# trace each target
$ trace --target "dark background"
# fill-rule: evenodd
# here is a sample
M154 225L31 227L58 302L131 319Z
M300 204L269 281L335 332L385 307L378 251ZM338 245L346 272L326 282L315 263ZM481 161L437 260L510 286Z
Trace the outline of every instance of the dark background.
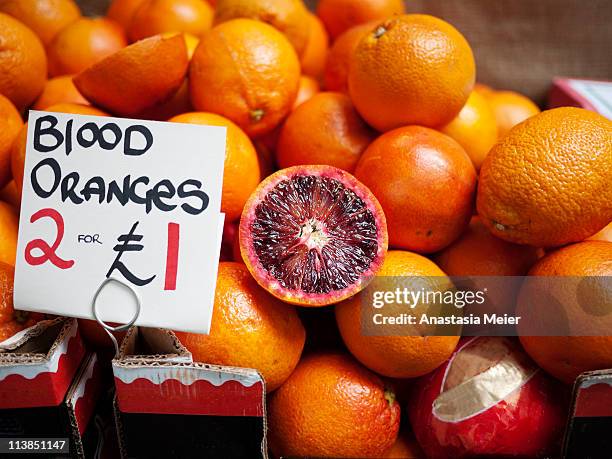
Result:
M544 103L552 78L556 76L565 76L612 80L612 0L406 0L407 13L428 13L442 18L453 24L466 36L476 55L478 80L500 89L510 89L522 92L540 104ZM86 15L103 15L110 0L77 0ZM317 0L305 0L314 9Z

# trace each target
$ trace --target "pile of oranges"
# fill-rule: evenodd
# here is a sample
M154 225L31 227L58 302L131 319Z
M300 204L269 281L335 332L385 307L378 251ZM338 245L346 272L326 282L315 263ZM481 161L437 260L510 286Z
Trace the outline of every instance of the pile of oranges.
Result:
M113 0L105 17L84 18L74 0L0 0L0 290L0 341L37 320L14 311L11 296L24 161L28 109L103 116L114 116L228 127L222 199L226 225L210 336L176 333L197 361L257 368L267 383L270 447L276 456L421 457L401 412L403 386L441 366L455 350L460 337L362 336L360 326L360 296L364 273L392 276L611 276L612 267L612 122L595 113L568 107L543 112L525 96L476 83L476 64L469 43L453 25L429 15L407 14L402 0L319 0L315 15L299 0ZM346 209L356 204L363 219L355 228L375 228L378 234L362 244L376 244L377 255L357 275L349 234L335 256L354 262L341 265L353 296L335 305L333 275L319 291L325 259L339 260L329 253L340 236L313 219L297 224L302 246L290 245L285 266L300 270L299 281L317 291L316 309L291 306L289 302L308 306L309 300L294 301L262 279L273 277L290 291L289 272L263 272L256 256L284 257L283 251L254 242L254 223L242 217L264 218L262 212L275 206L299 220L298 206L319 205L267 194L273 185L279 190L295 178L295 189L308 185L316 197L342 181ZM521 337L523 348L547 373L569 384L583 371L612 367L612 337ZM298 237L280 228L277 239ZM339 209L327 201L327 218ZM354 216L340 212L334 222Z

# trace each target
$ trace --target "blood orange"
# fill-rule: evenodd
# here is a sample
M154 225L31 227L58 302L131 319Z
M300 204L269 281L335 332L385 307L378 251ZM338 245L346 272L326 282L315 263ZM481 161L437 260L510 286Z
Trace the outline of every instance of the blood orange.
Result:
M243 211L239 232L242 257L250 271L260 285L279 298L289 303L307 306L321 306L336 303L360 291L380 268L387 250L388 240L386 220L380 205L369 189L348 173L335 167L318 165L314 166L298 166L280 170L262 182L248 200Z

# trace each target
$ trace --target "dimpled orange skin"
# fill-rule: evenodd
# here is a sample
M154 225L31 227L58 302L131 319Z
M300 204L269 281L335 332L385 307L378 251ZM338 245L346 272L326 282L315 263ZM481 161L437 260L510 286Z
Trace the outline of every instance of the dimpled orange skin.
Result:
M453 26L442 20L428 15L403 15L382 22L361 40L352 56L349 69L349 91L356 107L367 122L380 131L385 131L405 125L416 124L429 127L438 127L451 121L459 112L467 100L475 82L475 63L471 48L463 36Z
M408 126L385 133L373 142L362 155L355 169L355 176L367 186L380 202L388 222L390 246L425 253L435 252L447 246L457 238L467 226L473 211L473 203L476 187L476 172L469 157L458 143L449 137L431 129L418 126Z
M5 202L0 202L0 262L14 266L16 257L17 242L18 224L19 226L18 216L14 208Z
M470 157L476 169L479 170L486 156L497 140L498 134L495 116L485 97L478 92L474 90L470 95L466 103L457 116L451 122L440 128L440 131L448 135L457 141L465 150Z
M513 244L496 237L491 234L478 216L473 216L469 226L457 240L436 255L433 259L444 272L451 276L524 276L539 258L539 250L530 246Z
M12 146L18 136L23 125L23 121L19 113L11 101L7 98L0 94L0 183L0 188L5 186L11 180L11 152Z
M298 92L293 105L293 110L303 103L310 99L316 94L320 92L320 86L318 82L313 78L306 75L300 76ZM277 139L274 142L274 147L276 147L276 143Z
M14 17L31 29L40 39L45 46L49 44L58 32L82 16L78 6L74 0L0 0L0 12L8 14Z
M220 262L219 267L210 335L204 335L181 332L175 334L193 355L195 361L207 363L252 368L257 369L265 379L267 392L271 392L280 386L290 375L298 363L305 341L305 330L294 308L273 297L256 284L243 263L227 262Z
M104 18L80 18L58 33L48 47L49 69L50 76L56 76L70 74L76 74L99 62L106 57L124 48L128 43L122 28L114 21Z
M612 367L612 336L520 336L520 340L527 353L545 370L557 378L569 384L573 383L576 377L582 372ZM537 263L528 274L531 276L612 276L612 242L602 241L587 241L563 247L549 254Z
M142 40L127 47L89 68L74 78L75 85L86 98L101 107L113 113L123 116L135 115L150 107L167 100L178 90L185 78L189 62L185 40L181 34L168 37L155 36Z
M145 0L112 0L106 13L106 17L113 20L123 27L124 30L128 30L135 12Z
M283 125L277 147L276 154L277 162L280 168L309 164L324 164L337 167L352 172L360 156L365 149L375 138L375 133L363 121L356 112L348 96L341 93L321 92L302 104L292 112Z
M478 212L486 226L497 236L508 241L540 247L552 247L583 240L599 231L612 220L612 144L612 122L593 112L577 108L565 107L546 111L531 118L512 129L490 152L481 169L477 200Z
M540 113L540 109L528 98L518 93L511 91L496 91L490 90L486 95L487 100L494 113L495 116L500 138L504 136L509 132L511 128L530 117Z
M318 79L322 77L325 65L327 54L329 47L329 37L322 23L319 18L310 12L307 17L310 24L310 31L308 40L305 48L300 60L302 73Z
M192 103L197 110L214 112L229 118L244 130L251 137L262 135L272 131L290 111L294 102L299 86L300 68L298 58L293 48L284 35L269 25L262 22L249 19L235 19L218 25L203 35L191 61L189 78Z
M13 303L14 271L13 266L0 261L0 342L5 340L22 330L32 325L36 322L30 313L19 311L15 311Z
M236 18L248 18L262 21L269 24L284 34L294 47L297 54L301 56L306 49L309 38L311 25L308 18L309 13L301 0L218 0L216 5L214 21L216 25Z
M185 32L198 36L211 27L213 18L213 10L209 4L201 0L145 0L136 10L129 25L128 34L131 41L135 41L166 32Z
M43 91L34 104L32 108L36 110L44 110L50 106L60 103L72 103L88 105L88 101L82 96L72 81L73 75L64 75L47 80Z
M392 393L384 388L383 382L378 376L361 366L347 354L323 353L305 356L287 381L270 397L268 405L269 435L270 447L273 453L279 456L351 457L381 457L396 441L400 419L400 408Z
M370 22L352 27L340 35L333 43L327 55L324 72L324 85L327 90L333 91L348 92L348 75L351 56L362 38L368 33L375 29L379 21L370 21Z
M11 172L20 195L22 190L24 174L25 157L27 134L27 123L25 123L21 129L11 149ZM44 111L97 116L108 116L108 114L92 106L72 103L60 103L47 107Z
M19 21L8 15L0 13L0 44L2 52L0 52L0 93L9 99L20 112L30 105L42 91L47 77L47 60L44 48L39 38L28 28Z
M460 336L366 336L362 334L361 313L363 298L359 294L335 306L335 311L338 327L344 342L353 356L368 368L384 376L396 378L409 378L421 376L432 371L448 359L456 347ZM382 268L377 276L402 277L412 276L421 277L433 277L446 276L444 272L428 259L420 255L409 252L392 250L388 252Z
M350 28L370 21L387 19L395 15L399 15L405 12L404 2L401 0L362 0L358 1L350 0L320 0L318 4L316 12L325 25L331 36L334 39Z
M245 203L260 181L260 171L257 153L250 139L238 126L226 118L216 114L201 112L192 112L175 116L167 121L217 126L227 127L226 152L224 167L221 209L225 214L226 222L238 221Z

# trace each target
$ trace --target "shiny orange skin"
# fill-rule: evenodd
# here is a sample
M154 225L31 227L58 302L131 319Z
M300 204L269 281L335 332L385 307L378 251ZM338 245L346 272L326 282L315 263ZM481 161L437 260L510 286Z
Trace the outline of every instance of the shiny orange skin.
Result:
M64 75L47 80L43 91L37 99L32 107L34 110L45 110L50 106L60 103L72 103L88 105L89 103L80 93L72 81L74 75Z
M11 180L11 152L12 146L18 136L23 124L21 116L11 101L7 98L0 94L0 183L0 188L5 186Z
M318 82L314 78L304 75L300 76L298 92L293 105L293 110L303 103L312 98L316 94L320 92L320 86ZM273 145L276 146L276 141Z
M301 0L218 0L216 3L214 23L218 24L239 18L255 19L269 24L284 34L294 47L296 52L300 57L305 51L308 43L311 27L311 23L308 18L309 13Z
M527 353L546 371L562 381L571 384L580 373L588 371L612 367L612 336L521 336L520 340ZM612 276L612 242L602 241L586 241L564 247L548 254L535 265L530 272L529 276ZM571 300L564 298L562 300L567 305ZM599 300L600 304L605 301L605 297Z
M588 240L598 240L612 242L612 222L609 224L600 231L594 235L587 239Z
M12 206L16 213L20 213L21 197L21 191L17 189L16 185L15 180L10 180L0 191L0 200L6 202Z
M25 162L25 155L27 135L27 123L25 123L19 133L13 145L11 152L11 171L17 187L20 193L23 185L23 178ZM72 103L59 103L48 107L44 110L51 112L68 113L95 116L108 116L108 114L92 106Z
M128 32L131 41L135 41L166 32L184 32L199 36L211 27L213 18L213 10L208 3L201 0L145 0L136 10L129 25Z
M310 12L307 17L310 24L310 31L308 40L305 48L300 60L302 73L318 79L322 78L329 46L329 37L322 23L319 18Z
M336 353L318 353L304 357L290 377L277 391L270 396L268 405L269 441L272 452L278 456L345 457L379 457L392 446L396 439L400 420L400 408L391 391L387 390L379 377L363 367L347 355Z
M131 24L132 19L136 11L145 0L111 0L111 1L106 13L106 17L118 23L123 29L127 31Z
M348 92L348 76L351 57L357 46L363 37L374 29L378 23L377 21L373 21L355 26L342 33L333 43L327 55L324 72L324 85L326 90L344 92Z
M388 19L395 15L402 15L405 11L404 2L401 0L362 0L358 1L350 0L319 0L316 11L333 39L335 39L347 30L355 26L371 21Z
M33 325L43 317L40 314L23 311L15 311L13 303L14 271L14 266L0 261L0 343L19 332Z
M180 87L184 80L189 62L185 40L180 34L169 37L155 36L142 40L127 47L82 72L74 78L75 85L86 98L101 107L113 113L123 116L133 116L170 98Z
M353 106L349 97L343 93L323 92L316 95L296 108L287 119L282 128L276 151L277 162L280 168L285 168L298 165L315 164L324 164L340 168L347 171L352 172L363 151L375 139L375 134L359 116Z
M42 91L47 77L47 59L43 45L39 38L27 27L17 20L6 14L0 12L0 42L2 50L0 54L0 93L9 99L20 112L30 105Z
M345 345L357 360L370 369L384 376L396 378L411 378L421 376L432 371L448 359L454 351L459 340L459 336L367 336L362 333L361 312L363 298L359 294L335 306L336 321ZM445 273L426 257L410 252L392 250L388 252L382 268L377 276L402 277L445 277ZM432 289L436 288L436 284L432 284Z
M528 98L516 92L510 91L491 91L486 96L488 102L495 115L500 138L504 136L509 132L511 128L530 117L540 113L540 109Z
M191 61L189 77L192 104L197 110L217 113L230 119L243 129L251 137L263 135L273 130L291 110L299 87L300 67L298 58L293 48L284 35L269 25L262 22L249 19L235 19L218 25L203 35Z
M542 247L552 247L583 240L599 231L612 220L612 189L609 185L612 181L612 122L594 112L572 107L565 107L546 111L532 117L514 128L493 147L481 168L477 201L478 213L494 235L511 242Z
M108 56L117 52L127 45L127 40L121 27L113 21L105 18L80 18L69 25L57 34L48 47L49 69L50 76L57 76L71 74L76 74L99 62Z
M11 15L31 29L40 39L45 46L49 44L58 32L82 16L78 6L74 0L0 0L0 12Z
M454 139L463 147L470 157L476 169L479 170L486 156L497 140L497 123L493 112L485 97L478 92L474 90L470 95L465 105L454 119L449 123L440 128L440 131L448 135Z
M192 354L195 361L214 364L253 368L257 369L262 375L266 383L266 390L270 392L278 388L290 375L298 363L305 341L305 330L294 308L281 302L259 287L243 264L231 262L220 262L215 294L214 311L209 335L204 335L181 332L175 332L181 342Z
M179 115L168 120L174 122L219 126L227 127L226 154L224 166L221 211L225 213L225 218L228 223L238 220L242 212L244 205L261 180L257 153L250 139L238 126L228 119L216 114L203 112L192 112Z
M14 208L10 204L0 201L0 262L14 266L16 257L18 227L19 223L18 219L18 215Z
M408 126L385 133L373 142L362 155L355 169L355 176L367 186L380 201L388 222L390 246L425 253L435 252L447 246L457 238L467 226L473 210L473 203L476 187L476 172L468 155L458 143L449 137L431 129L418 126Z
M432 16L415 14L398 16L382 22L362 39L353 53L349 69L349 91L356 107L367 122L380 131L385 131L402 126L414 124L430 127L438 127L451 121L459 112L467 100L475 82L475 63L471 48L461 33L448 23Z
M433 260L446 273L451 276L524 276L539 258L540 251L536 248L530 246L514 244L493 236L478 216L473 216L468 227L457 240L436 255Z

